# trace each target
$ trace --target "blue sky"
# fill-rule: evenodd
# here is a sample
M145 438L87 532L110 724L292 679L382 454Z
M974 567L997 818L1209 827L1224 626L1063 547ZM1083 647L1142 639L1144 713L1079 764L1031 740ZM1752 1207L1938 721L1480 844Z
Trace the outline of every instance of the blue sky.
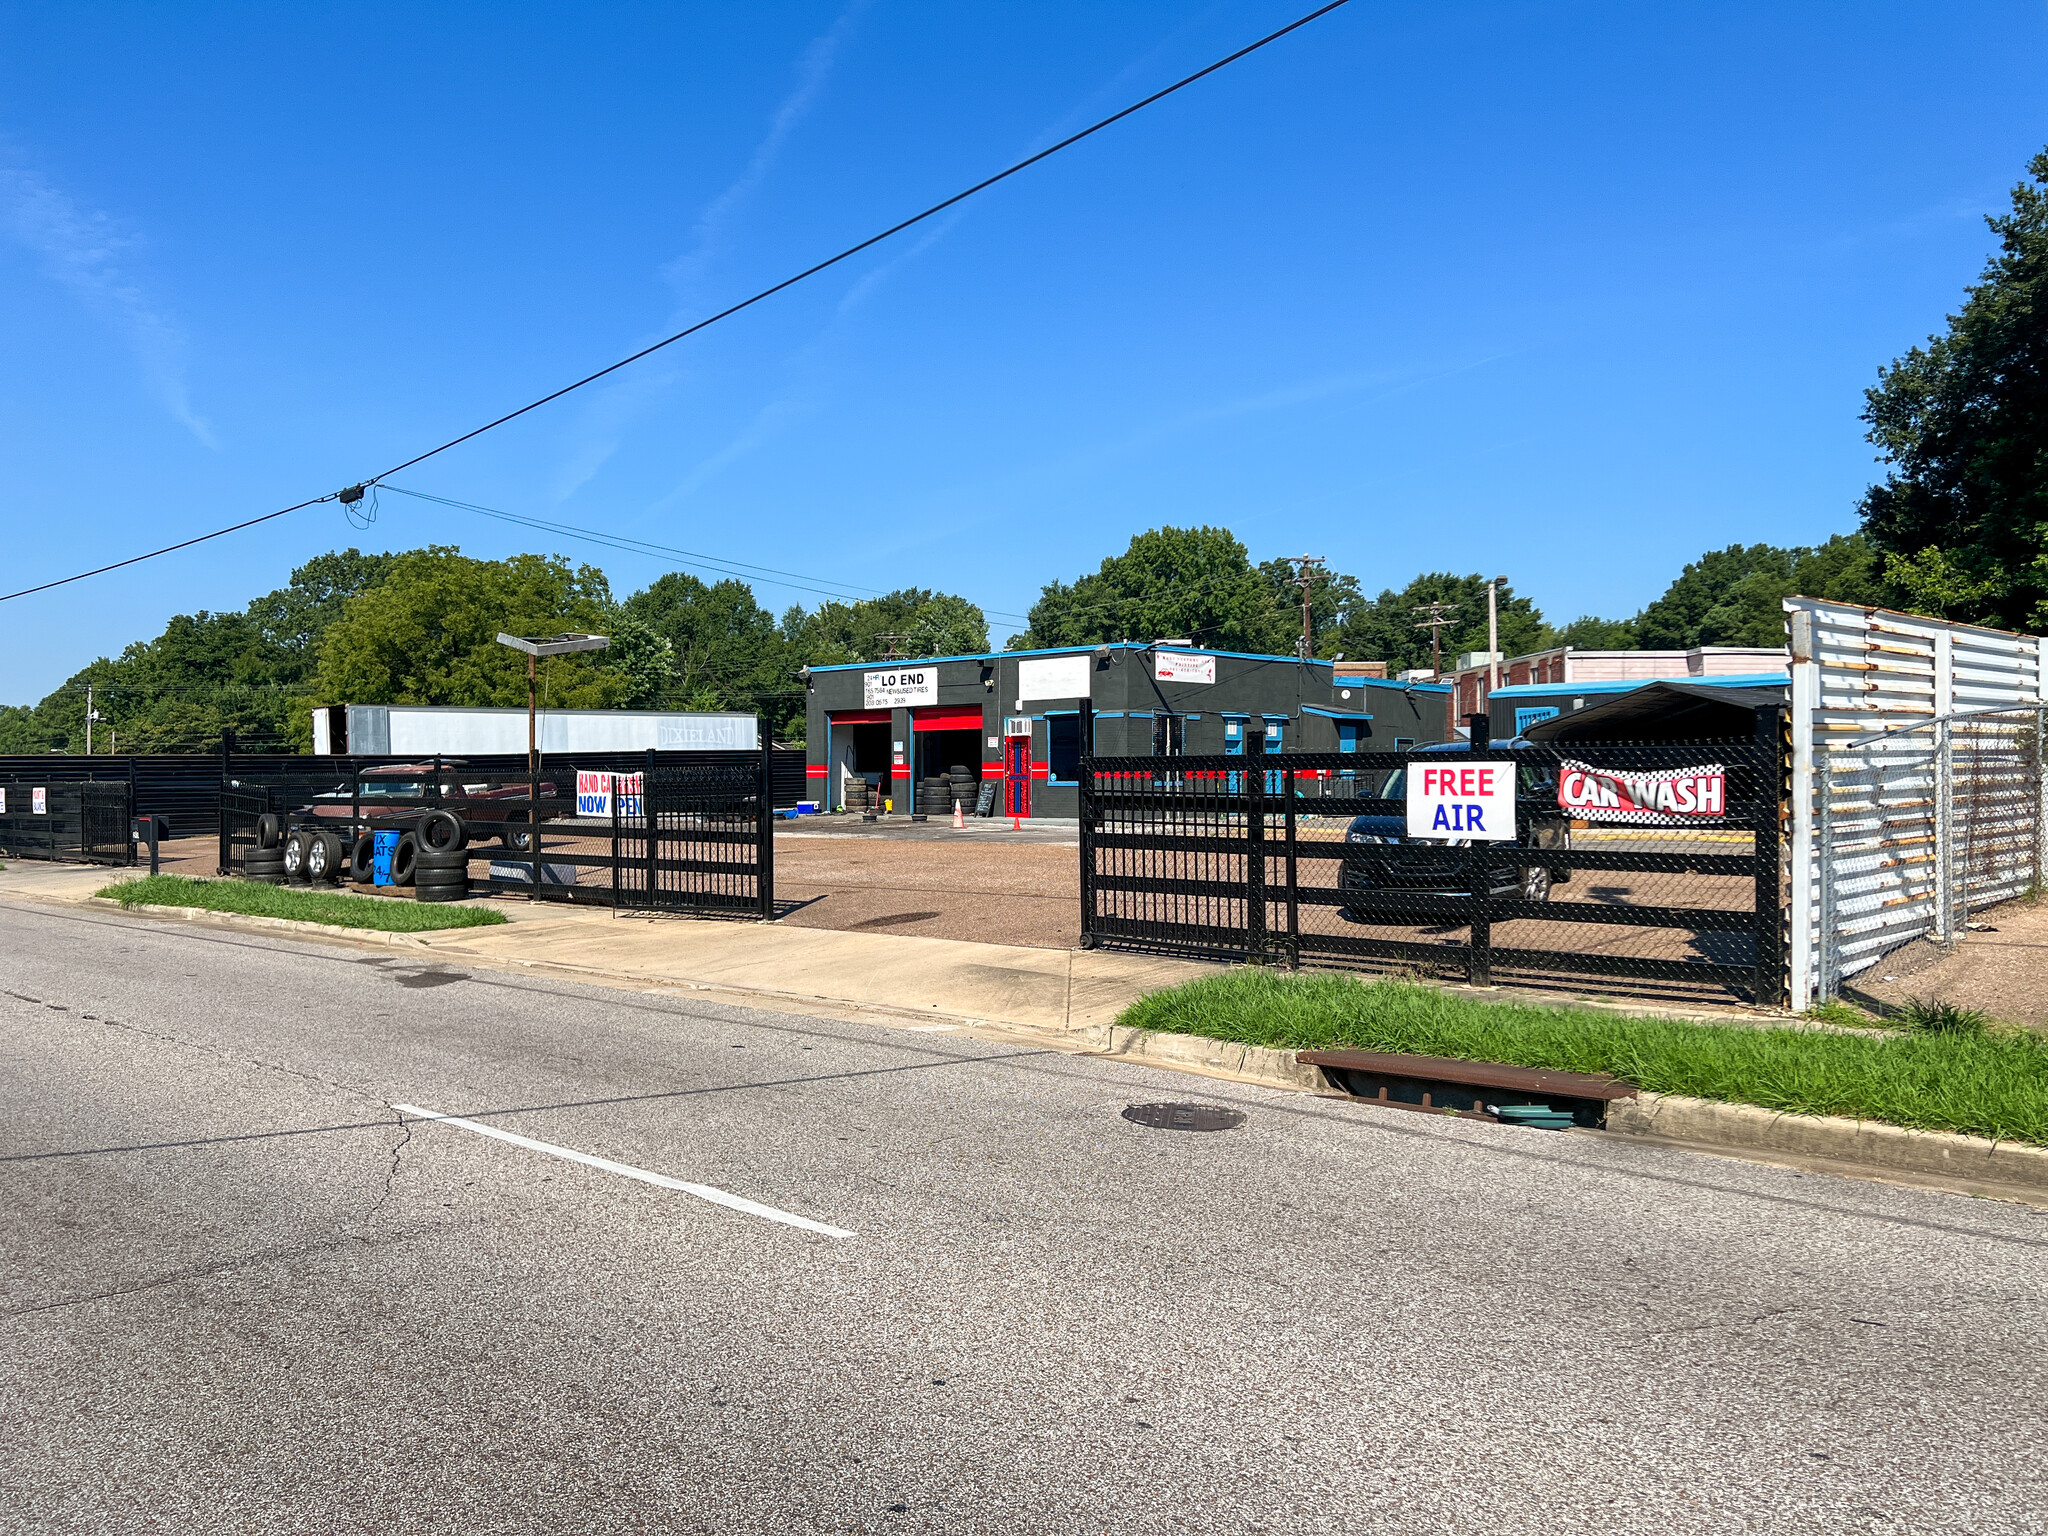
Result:
M2042 4L1741 6L1354 5L900 240L397 480L433 494L818 577L837 591L932 585L982 602L1001 636L1049 578L1074 576L1157 523L1224 523L1263 556L1314 552L1378 589L1430 568L1507 574L1553 618L1633 612L1706 547L1846 532L1874 467L1856 414L1879 365L1938 327L1990 249L1982 222L2048 138L2048 11ZM0 561L10 590L344 486L561 384L937 199L1308 9L1306 3L946 5L870 2L766 7L0 5ZM321 549L454 543L479 556L546 548L601 563L623 596L666 564L387 494L367 532L327 505L131 570L0 606L0 702L24 702L184 610L239 607ZM772 610L818 594L760 583Z

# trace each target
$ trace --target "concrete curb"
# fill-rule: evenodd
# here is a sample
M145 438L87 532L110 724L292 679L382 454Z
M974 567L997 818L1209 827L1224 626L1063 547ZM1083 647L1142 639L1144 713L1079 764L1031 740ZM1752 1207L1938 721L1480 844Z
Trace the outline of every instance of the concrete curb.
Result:
M211 926L347 939L406 947L426 947L422 942L426 933L442 933L462 930L438 929L417 933L398 933L258 915L216 911L200 908L138 903L126 906L112 898L93 896L85 899L85 904L120 911L205 924Z
M1753 1106L1674 1096L1645 1095L1636 1100L1618 1100L1609 1105L1608 1131L1624 1135L1643 1136L1760 1154L1820 1160L1948 1183L1966 1182L2048 1192L2048 1148L1952 1133L1917 1130L1847 1118L1795 1115Z
M1069 1033L1065 1038L1078 1042L1085 1053L1138 1061L1206 1075L1296 1091L1326 1092L1329 1085L1321 1069L1297 1063L1292 1052L1196 1036L1141 1030L1111 1024L1087 1026Z

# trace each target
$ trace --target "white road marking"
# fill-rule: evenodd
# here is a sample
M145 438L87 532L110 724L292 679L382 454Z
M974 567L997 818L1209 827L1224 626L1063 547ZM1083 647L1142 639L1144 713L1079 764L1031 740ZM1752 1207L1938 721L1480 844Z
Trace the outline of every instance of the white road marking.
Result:
M394 1103L390 1107L402 1115L446 1124L540 1153L571 1161L659 1187L685 1193L717 1205L833 1238L850 1238L856 1234L744 1198L710 1186L683 1181L576 1150L540 1141L472 1120L416 1106Z

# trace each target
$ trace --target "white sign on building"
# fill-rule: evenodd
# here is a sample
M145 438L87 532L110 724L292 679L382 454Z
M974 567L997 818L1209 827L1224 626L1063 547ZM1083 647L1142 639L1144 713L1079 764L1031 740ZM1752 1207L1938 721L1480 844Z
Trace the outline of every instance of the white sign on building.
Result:
M1091 654L1084 654L1025 660L1018 663L1018 701L1078 699L1091 696L1093 658Z
M1216 680L1216 656L1178 652L1160 651L1155 653L1155 680L1192 684L1213 685Z
M1515 812L1516 767L1511 762L1458 760L1439 764L1412 760L1406 770L1407 829L1409 837L1454 841L1512 840L1516 837Z
M863 673L864 709L880 709L933 705L937 703L937 670L935 665L922 665Z

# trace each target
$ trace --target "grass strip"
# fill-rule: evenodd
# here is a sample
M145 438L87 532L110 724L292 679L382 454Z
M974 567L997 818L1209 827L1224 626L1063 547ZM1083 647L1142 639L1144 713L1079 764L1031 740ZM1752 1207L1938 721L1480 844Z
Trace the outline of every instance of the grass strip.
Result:
M160 873L107 886L96 894L118 901L122 906L153 905L201 908L205 910L290 919L342 927L390 932L411 932L502 924L507 919L499 912L469 906L356 896L327 891L299 890L240 880L204 880Z
M1623 1016L1588 1010L1472 1001L1411 983L1240 968L1145 996L1125 1010L1117 1022L1127 1027L1188 1034L1286 1050L1357 1048L1613 1075L1651 1092L1754 1105L1786 1113L1838 1116L2048 1145L2048 1036L2000 1027L1981 1033L1848 1034L1797 1026L1753 1028Z

